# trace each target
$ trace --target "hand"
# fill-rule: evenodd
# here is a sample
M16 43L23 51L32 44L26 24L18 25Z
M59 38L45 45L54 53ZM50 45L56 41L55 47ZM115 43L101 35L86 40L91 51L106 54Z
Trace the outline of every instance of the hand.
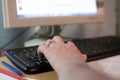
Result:
M97 80L95 79L102 80L115 80L117 79L113 79L108 76L94 70L87 65L86 66L85 62L87 58L87 56L86 55L81 53L73 43L71 42L64 43L63 39L61 37L57 36L56 36L52 39L47 41L46 44L47 45L40 45L38 48L38 54L40 54L40 56L42 52L47 59L56 72L57 72L59 80L74 80L72 79L79 80ZM50 44L49 42L50 40Z
M49 46L45 45L40 45L38 49L38 53L40 54L41 53L45 54L44 55L47 59L51 65L55 70L57 72L58 72L66 66L68 65L69 66L73 64L74 64L74 63L79 61L80 62L85 62L87 57L85 56L87 55L82 54L72 42L70 42L64 43L63 39L61 37L57 36L55 36L52 40L52 42Z

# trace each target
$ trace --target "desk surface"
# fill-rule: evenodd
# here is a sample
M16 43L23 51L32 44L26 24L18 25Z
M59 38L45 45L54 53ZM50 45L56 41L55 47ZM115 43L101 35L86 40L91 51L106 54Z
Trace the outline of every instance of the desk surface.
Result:
M53 71L49 72L48 72L36 74L32 74L30 75L24 74L25 77L32 78L38 80L57 80L57 76L55 72ZM10 70L5 67L1 64L1 60L2 62L3 60L9 63L9 64L14 66L15 67L6 57L0 57L0 67L10 71Z
M97 70L101 71L106 74L116 78L119 78L120 80L120 55L116 55L118 56L115 56L103 59L95 61L88 63L90 66Z
M92 67L94 69L100 71L109 75L113 77L119 78L118 77L120 78L120 55L118 56L116 56L108 58L103 59L96 61L89 62L88 65ZM55 72L53 71L49 72L35 74L31 74L31 75L24 74L25 77L32 78L39 80L57 80L57 76ZM4 69L8 70L8 69L4 67L1 63L2 60L3 62L3 60L14 66L6 57L0 57L0 67L4 68Z

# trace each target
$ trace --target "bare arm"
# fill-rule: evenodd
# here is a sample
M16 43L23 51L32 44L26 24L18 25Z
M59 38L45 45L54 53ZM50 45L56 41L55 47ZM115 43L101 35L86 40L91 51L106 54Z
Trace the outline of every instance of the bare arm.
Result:
M86 55L82 54L72 42L64 43L64 41L59 36L55 36L52 40L54 41L48 46L44 45L40 45L38 49L38 53L41 54L41 52L43 53L48 60L51 65L57 73L58 75L59 80L116 80L114 79L113 79L107 76L102 73L96 71L92 69L87 65L85 61L86 61L87 57Z

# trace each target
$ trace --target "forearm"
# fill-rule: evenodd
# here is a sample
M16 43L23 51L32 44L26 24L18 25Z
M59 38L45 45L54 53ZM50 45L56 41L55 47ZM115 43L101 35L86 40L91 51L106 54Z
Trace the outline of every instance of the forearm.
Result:
M66 66L63 72L62 70L60 74L58 74L59 80L116 80L114 79L113 79L110 77L102 73L96 71L92 69L87 65L83 63L82 64L82 65L78 63L79 64L72 65L70 66L69 64L68 68L66 64Z

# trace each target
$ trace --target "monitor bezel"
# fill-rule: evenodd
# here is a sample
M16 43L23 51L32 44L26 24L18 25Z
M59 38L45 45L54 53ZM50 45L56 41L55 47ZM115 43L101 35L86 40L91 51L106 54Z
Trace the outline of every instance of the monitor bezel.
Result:
M47 25L55 25L70 24L75 24L86 23L99 22L103 22L105 17L104 18L104 14L101 14L97 13L97 15L85 16L65 16L57 17L59 16L55 17L51 17L39 18L18 18L17 16L16 1L17 0L2 0L3 13L4 27L7 28L22 27L38 26Z

